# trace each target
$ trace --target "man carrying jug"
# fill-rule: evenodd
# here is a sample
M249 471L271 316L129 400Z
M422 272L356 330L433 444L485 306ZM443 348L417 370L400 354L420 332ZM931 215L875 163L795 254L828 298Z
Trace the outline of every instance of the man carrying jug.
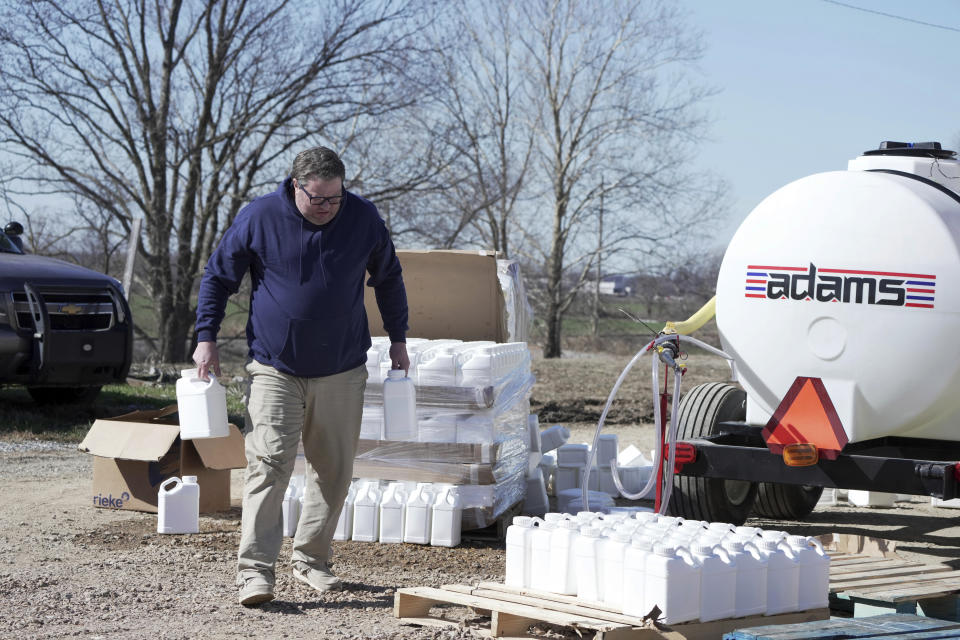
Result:
M304 504L292 549L293 576L320 592L341 588L341 582L329 569L330 544L349 487L360 428L366 377L366 352L371 345L363 294L364 279L374 290L385 329L391 340L390 355L394 369L409 369L405 340L408 312L400 265L386 226L372 203L344 189L345 167L335 152L323 146L298 153L289 175L274 192L258 198L241 210L207 263L199 292L196 328L198 343L194 356L200 378L221 373L216 339L229 295L236 293L246 272L252 278L247 327L250 391L247 407L246 448L247 461L237 579L240 605L250 606L274 599L275 565L282 542L281 515L283 497L292 473L301 436L307 464Z

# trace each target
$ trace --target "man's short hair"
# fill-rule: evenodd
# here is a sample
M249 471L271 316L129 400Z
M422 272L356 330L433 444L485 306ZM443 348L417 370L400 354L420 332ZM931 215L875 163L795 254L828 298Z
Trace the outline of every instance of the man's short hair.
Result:
M345 168L337 153L327 147L319 146L302 151L294 159L290 174L300 184L306 184L312 179L318 179L327 180L336 178L345 179Z

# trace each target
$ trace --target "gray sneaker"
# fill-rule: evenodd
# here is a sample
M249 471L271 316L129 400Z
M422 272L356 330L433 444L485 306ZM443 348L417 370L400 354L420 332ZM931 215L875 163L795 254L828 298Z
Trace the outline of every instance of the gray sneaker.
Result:
M242 578L242 583L239 587L239 604L245 606L253 606L274 600L274 586L265 577L258 575L247 576Z
M331 572L326 564L321 565L318 567L308 567L302 564L293 567L293 577L320 592L343 589L343 585L339 578Z

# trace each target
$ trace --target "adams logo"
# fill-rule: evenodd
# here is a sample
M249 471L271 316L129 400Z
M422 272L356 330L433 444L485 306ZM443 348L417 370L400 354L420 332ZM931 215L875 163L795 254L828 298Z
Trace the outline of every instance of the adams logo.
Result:
M883 305L933 309L935 301L936 275L925 274L824 268L819 268L812 263L807 267L747 265L745 293L746 298L785 299L809 301Z

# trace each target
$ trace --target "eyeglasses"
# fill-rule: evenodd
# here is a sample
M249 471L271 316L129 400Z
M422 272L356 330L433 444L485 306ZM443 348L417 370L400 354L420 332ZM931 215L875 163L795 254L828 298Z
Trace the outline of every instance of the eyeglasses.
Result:
M341 195L333 196L330 197L316 196L311 195L302 185L298 183L299 188L301 189L308 198L311 205L314 206L320 206L328 203L331 206L338 206L341 202L343 198L342 187L341 188Z

